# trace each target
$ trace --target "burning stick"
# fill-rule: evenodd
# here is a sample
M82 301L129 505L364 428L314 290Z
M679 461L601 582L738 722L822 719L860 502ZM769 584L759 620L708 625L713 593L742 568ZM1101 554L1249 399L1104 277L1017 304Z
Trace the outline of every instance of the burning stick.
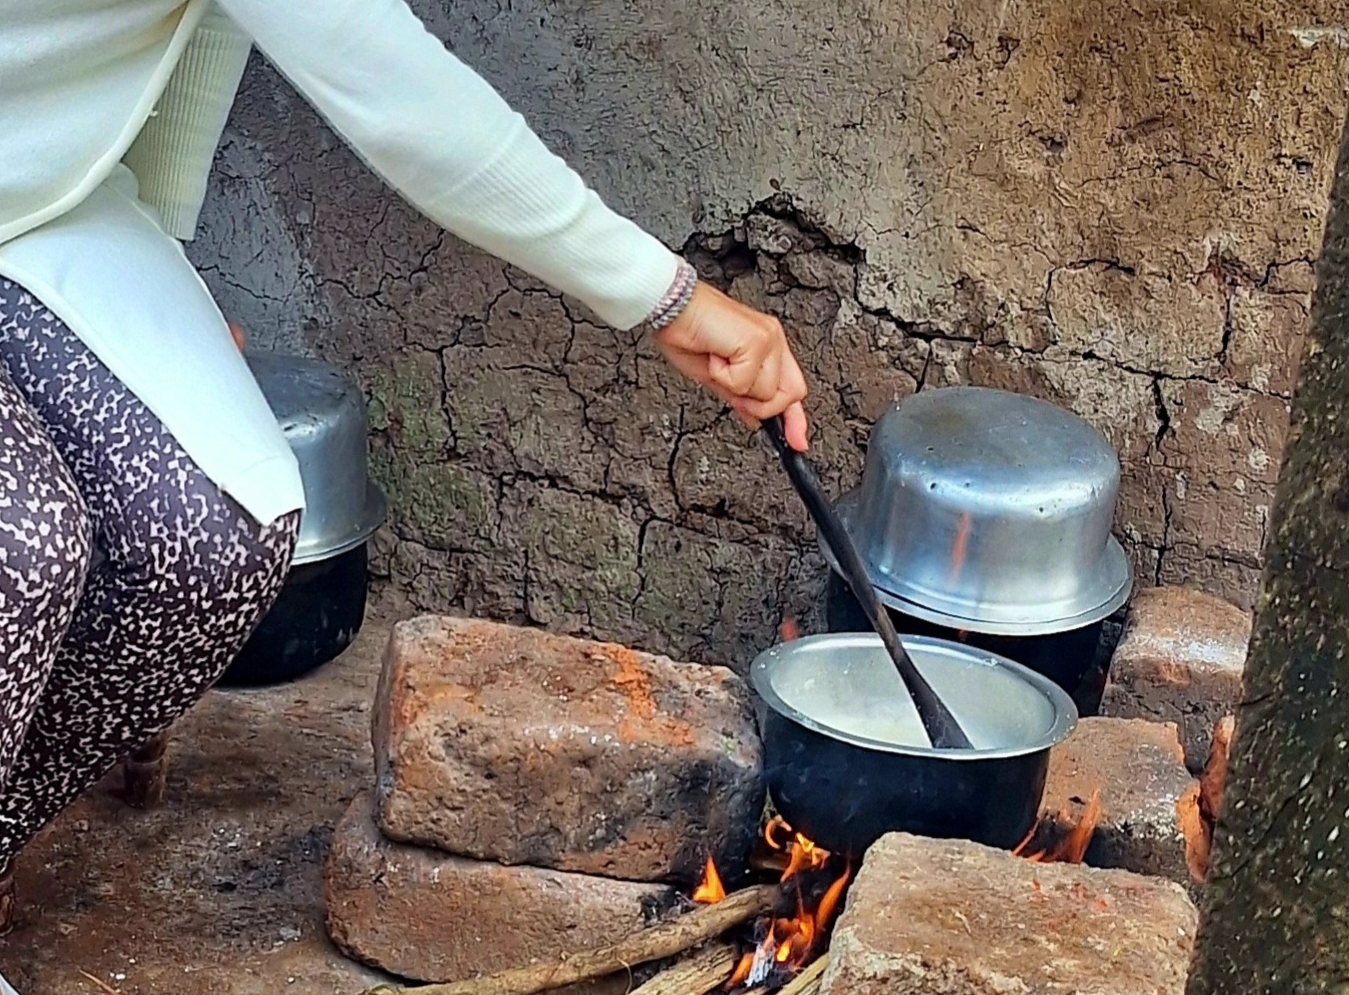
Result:
M721 943L711 946L658 975L650 981L631 991L629 995L706 995L721 986L729 978L737 959L734 945Z
M778 995L818 995L823 975L828 963L828 953L825 953L779 991Z
M397 995L404 992L420 995L531 995L600 978L642 964L677 956L687 950L774 909L783 894L778 886L762 885L737 891L719 903L703 906L677 918L651 927L611 946L573 954L559 963L515 968L479 979L407 989L381 986L368 990L364 995Z

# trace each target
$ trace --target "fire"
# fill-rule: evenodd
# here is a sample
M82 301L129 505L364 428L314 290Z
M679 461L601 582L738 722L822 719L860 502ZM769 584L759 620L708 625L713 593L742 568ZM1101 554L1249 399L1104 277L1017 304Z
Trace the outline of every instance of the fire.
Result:
M1100 793L1098 788L1092 794L1080 818L1074 823L1067 811L1060 812L1055 822L1055 838L1049 846L1030 853L1024 852L1036 837L1040 828L1038 823L1012 853L1017 856L1022 856L1033 862L1049 863L1053 862L1078 864L1082 863L1101 816ZM1065 825L1069 828L1064 832L1058 828Z
M786 616L781 623L779 629L780 638L782 642L790 642L800 638L800 631L798 626L792 618Z
M706 862L704 873L702 880L692 893L692 900L699 904L716 904L726 899L726 893L713 860L709 857Z
M774 975L795 974L805 968L818 952L819 942L836 914L851 877L851 867L845 867L841 875L833 880L813 908L808 908L803 888L810 887L799 883L803 874L824 869L832 855L801 833L795 831L780 817L775 817L765 827L763 840L776 855L772 867L781 869L780 883L797 880L795 915L787 917L766 917L756 925L754 948L743 954L725 987L727 991L745 985L760 985ZM712 904L724 900L726 894L713 860L707 860L702 880L691 897L700 904Z
M802 834L793 832L788 824L779 816L775 816L767 825L764 831L764 838L769 847L776 851L786 852L788 859L780 880L784 883L797 874L805 870L816 870L824 866L830 858L830 853L818 847L810 840ZM779 842L778 834L782 834L790 838L788 843Z

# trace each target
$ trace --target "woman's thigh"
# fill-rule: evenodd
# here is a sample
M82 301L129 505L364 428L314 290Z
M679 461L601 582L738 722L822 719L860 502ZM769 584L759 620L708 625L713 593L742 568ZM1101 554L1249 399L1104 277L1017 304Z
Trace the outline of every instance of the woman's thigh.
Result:
M0 369L0 791L5 785L47 684L56 654L74 617L88 567L91 529L76 482L33 408L4 371Z
M173 723L218 679L280 590L295 546L298 512L263 527L205 476L153 414L49 310L13 284L0 280L0 378L12 385L50 437L50 448L68 470L66 480L82 495L98 552L71 620L48 667L32 718L0 796L0 870L41 828L127 754Z
M170 684L190 694L219 676L221 647L236 650L273 598L285 574L293 547L295 524L292 516L264 529L202 473L162 424L54 314L16 285L0 280L0 314L13 315L0 338L0 364L40 417L84 497L93 526L99 562L90 573L83 602L69 633L71 647L104 642L112 636L138 653L137 667L181 671ZM151 653L170 637L175 641L172 658ZM106 680L119 668L109 659L98 675Z

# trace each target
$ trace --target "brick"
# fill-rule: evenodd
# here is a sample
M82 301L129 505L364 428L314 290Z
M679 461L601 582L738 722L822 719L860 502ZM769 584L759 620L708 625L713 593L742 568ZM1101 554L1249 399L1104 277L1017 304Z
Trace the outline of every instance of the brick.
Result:
M328 933L338 948L352 958L403 978L429 982L449 982L558 958L569 953L613 943L643 929L680 900L672 888L656 884L631 882L528 867L506 867L388 841L374 824L372 795L358 796L338 826L325 864L324 891Z
M749 693L738 677L724 668L679 663L616 646L480 621L424 617L396 625L388 645L374 717L379 825L390 839L438 848L461 856L635 880L693 882L712 855L729 882L737 879L757 830L764 801L762 754Z
M1249 613L1216 597L1182 587L1160 587L1138 591L1134 598L1126 626L1113 658L1101 708L1102 714L1125 718L1140 718L1176 722L1189 769L1197 774L1205 762L1216 722L1233 711L1239 698L1252 619Z
M1037 864L966 841L940 841L893 833L879 841L866 856L834 934L820 995L1181 995L1198 916L1182 887L1161 879L1071 864Z
M1042 829L1036 847L1049 842L1064 825L1054 817L1065 810L1075 821L1095 789L1100 791L1100 818L1084 859L1089 865L1163 876L1183 884L1191 881L1186 858L1186 841L1177 809L1178 802L1196 783L1186 768L1175 725L1139 719L1082 718L1072 736L1052 750L1042 805Z

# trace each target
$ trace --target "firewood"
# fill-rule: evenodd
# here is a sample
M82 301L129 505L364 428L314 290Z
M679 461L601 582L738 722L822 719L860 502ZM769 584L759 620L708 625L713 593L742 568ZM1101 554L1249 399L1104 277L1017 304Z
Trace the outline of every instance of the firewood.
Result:
M719 943L707 947L659 974L630 993L630 995L706 995L721 986L730 976L735 966L738 956L737 948L731 944Z
M400 995L405 992L417 995L531 995L607 976L640 964L674 957L774 909L783 894L778 885L760 885L733 893L720 903L701 907L669 921L655 925L608 947L571 954L560 962L515 968L479 979L405 989L384 985L368 990L364 995Z
M828 954L826 953L817 959L779 991L778 995L818 995L821 985L822 978L828 964Z

